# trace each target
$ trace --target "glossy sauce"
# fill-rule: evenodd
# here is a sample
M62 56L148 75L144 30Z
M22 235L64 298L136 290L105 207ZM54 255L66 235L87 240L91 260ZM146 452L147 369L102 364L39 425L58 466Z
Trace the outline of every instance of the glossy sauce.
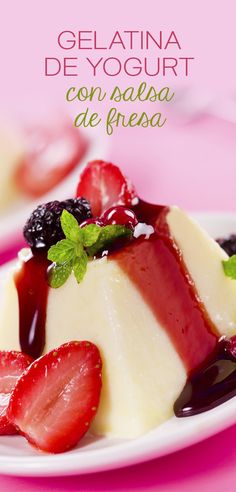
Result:
M201 413L211 409L224 402L236 395L236 360L226 349L226 341L220 341L212 358L206 362L188 379L184 388L179 397L176 401L174 407L174 412L177 417L186 417Z
M18 292L19 312L19 337L21 350L34 358L38 358L42 353L45 343L45 328L47 304L48 294L49 288L47 280L47 269L49 264L45 252L37 252L29 259L23 262L21 269L15 276L15 284Z

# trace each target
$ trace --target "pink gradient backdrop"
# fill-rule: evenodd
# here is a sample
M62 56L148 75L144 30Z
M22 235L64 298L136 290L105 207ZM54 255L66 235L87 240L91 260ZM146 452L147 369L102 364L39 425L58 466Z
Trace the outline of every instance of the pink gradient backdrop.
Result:
M60 101L61 107L65 107L64 91L73 81L61 77L45 79L42 74L44 57L62 55L56 44L57 33L63 29L95 29L103 34L103 39L117 29L148 29L152 31L175 29L183 43L183 53L196 58L191 77L169 80L170 85L182 90L189 86L193 87L197 94L209 94L215 106L235 93L235 14L234 1L219 2L202 0L195 3L187 0L167 1L148 0L144 3L120 0L117 4L103 0L87 3L71 0L59 2L55 0L36 2L25 0L19 2L9 1L2 6L0 19L1 73L0 107L7 113L21 115L27 113L30 106L32 113ZM121 165L134 181L140 194L150 200L178 204L189 209L235 210L236 151L235 124L202 114L189 120L170 111L168 124L160 130L130 129L117 129L112 138L108 157ZM53 491L164 490L168 491L227 490L234 490L236 485L235 457L236 426L202 443L170 456L131 468L90 476L49 479L32 479L0 477L0 490L37 491L44 490ZM85 72L72 83L79 85L95 83ZM103 84L107 89L118 82L101 76L96 79L96 84ZM137 84L146 78L130 81L127 76L119 77L119 83L124 85ZM162 86L164 80L148 81L155 85ZM137 111L143 110L143 106L137 105Z
M148 0L142 6L140 2L121 0L114 6L108 1L93 2L89 7L74 0L57 2L53 0L38 3L27 0L16 2L10 0L5 6L0 21L1 77L0 108L11 114L24 115L30 111L35 114L58 104L73 116L86 107L85 103L69 104L65 102L65 91L71 85L101 85L108 90L117 83L124 87L128 85L137 85L144 80L158 87L168 84L175 89L177 98L189 87L193 88L198 98L210 97L213 108L223 104L226 97L236 96L234 59L235 31L234 1L227 0L224 11L220 2L202 0L196 3L185 0L163 2ZM170 111L167 124L161 129L116 129L110 138L111 146L110 158L123 165L145 196L164 202L177 203L187 208L204 209L235 209L234 186L236 148L235 125L226 122L196 119L189 121ZM109 40L116 29L147 29L154 33L159 31L168 32L174 29L182 46L182 52L175 50L165 52L166 56L195 56L190 77L179 76L159 77L130 77L123 75L108 77L102 74L93 79L81 60L81 70L78 77L43 77L44 57L49 56L119 56L123 58L130 56L144 56L146 52L138 50L128 53L116 48L111 52L95 52L61 50L57 44L58 32L66 29L75 30L82 29L96 29L102 42ZM155 112L154 104L136 103L126 103L126 111L142 111L147 108L150 114ZM107 100L101 105L91 104L104 114L111 103ZM165 107L157 105L165 113ZM153 58L153 52L146 55Z

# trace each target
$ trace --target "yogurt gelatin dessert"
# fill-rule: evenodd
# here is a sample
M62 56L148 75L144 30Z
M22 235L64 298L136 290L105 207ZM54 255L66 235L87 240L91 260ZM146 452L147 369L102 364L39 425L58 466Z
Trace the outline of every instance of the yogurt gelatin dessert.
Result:
M228 254L197 223L178 207L154 205L141 200L130 183L115 165L101 161L92 161L82 173L75 198L41 205L32 213L24 228L24 234L29 247L20 252L17 266L7 277L0 321L0 351L20 351L35 359L72 340L88 340L99 348L103 365L101 397L97 412L90 429L95 434L123 438L138 437L171 417L175 413L183 417L187 401L183 389L190 383L194 389L194 378L216 361L227 359L232 365L232 373L235 369L232 351L227 355L231 337L236 334L236 281L227 274ZM199 396L194 413L208 409L233 395L233 389L227 397L227 390L218 387L211 401L200 402Z

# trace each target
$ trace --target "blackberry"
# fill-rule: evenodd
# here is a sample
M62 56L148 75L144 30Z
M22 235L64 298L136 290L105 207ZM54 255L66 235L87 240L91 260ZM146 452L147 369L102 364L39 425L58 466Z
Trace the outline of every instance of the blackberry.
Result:
M61 228L60 220L61 212L65 209L75 217L79 224L92 217L91 208L89 202L83 198L76 198L62 201L52 201L38 206L32 213L25 225L23 230L24 236L28 244L33 248L49 248L49 247L65 237Z
M236 254L236 234L232 234L226 238L221 238L217 239L217 241L219 244L225 251L229 256Z

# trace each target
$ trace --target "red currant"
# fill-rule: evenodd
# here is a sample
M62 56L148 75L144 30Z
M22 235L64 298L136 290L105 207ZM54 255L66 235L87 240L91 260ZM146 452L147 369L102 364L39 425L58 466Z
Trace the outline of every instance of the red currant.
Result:
M106 211L105 211L101 217L101 220L107 225L123 225L128 227L133 228L139 223L135 214L132 210L127 208L123 206L116 206L111 208L110 208Z

